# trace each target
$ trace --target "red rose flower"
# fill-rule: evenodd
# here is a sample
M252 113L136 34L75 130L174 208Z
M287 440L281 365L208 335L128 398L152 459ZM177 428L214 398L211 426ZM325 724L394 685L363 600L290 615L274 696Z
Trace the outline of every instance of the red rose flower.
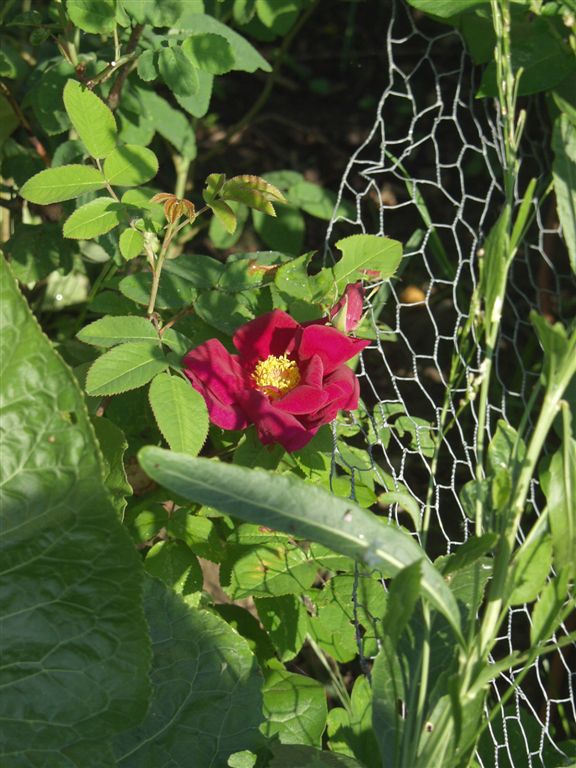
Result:
M358 382L352 370L343 364L369 345L370 341L351 338L332 327L316 324L302 326L282 310L274 310L240 327L234 335L233 342L239 354L231 355L218 340L209 340L188 353L184 359L185 373L194 387L205 398L211 421L224 429L242 429L253 423L263 444L279 443L288 451L298 450L308 443L321 426L333 420L339 410L357 409L359 392Z

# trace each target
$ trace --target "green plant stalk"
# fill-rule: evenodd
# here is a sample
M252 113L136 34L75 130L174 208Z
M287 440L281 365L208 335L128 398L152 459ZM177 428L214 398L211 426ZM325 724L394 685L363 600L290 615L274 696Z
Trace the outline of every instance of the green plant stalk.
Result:
M502 613L507 609L508 601L506 586L508 579L510 557L514 547L516 537L530 488L530 483L534 474L543 445L561 406L561 399L572 378L576 373L576 358L572 357L557 385L547 389L542 406L513 494L514 499L511 511L511 520L496 552L494 574L490 589L487 608L482 621L479 636L479 659L484 659L492 648Z
M328 673L335 690L342 705L349 715L353 715L351 700L344 682L336 664L335 668L331 665L325 653L311 636L307 634L307 641L322 665Z
M147 312L149 317L153 315L163 266L168 250L175 232L175 222L170 222L167 228L160 252L154 266L153 273L153 278Z

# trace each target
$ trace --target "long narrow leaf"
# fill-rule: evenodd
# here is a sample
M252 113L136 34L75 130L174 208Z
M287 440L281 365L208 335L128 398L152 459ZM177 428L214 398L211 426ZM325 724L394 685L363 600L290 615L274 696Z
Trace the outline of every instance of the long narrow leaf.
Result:
M149 446L140 451L139 458L142 467L154 480L185 498L208 505L243 519L318 542L335 551L354 558L390 577L415 562L422 561L422 593L448 620L460 639L460 618L456 602L447 584L414 539L400 529L384 523L378 518L350 501L341 499L296 478L280 476L261 471L188 456Z

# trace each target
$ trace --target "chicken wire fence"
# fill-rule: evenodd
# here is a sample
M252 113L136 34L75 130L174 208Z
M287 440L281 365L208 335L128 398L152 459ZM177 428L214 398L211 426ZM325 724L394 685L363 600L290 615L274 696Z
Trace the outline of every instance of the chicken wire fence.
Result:
M369 459L361 460L362 452L341 454L335 444L334 462L346 463L356 484L368 473L377 472L387 490L407 490L423 511L428 502L431 515L428 544L438 555L450 553L473 533L473 526L459 501L459 491L474 475L478 413L474 399L483 357L469 321L471 295L477 283L483 241L497 217L504 199L502 180L503 147L497 104L474 98L480 80L458 33L408 9L402 0L392 0L386 36L387 73L383 73L384 89L371 132L349 161L340 186L339 201L353 202L357 216L347 220L357 231L388 236L405 242L405 253L399 278L382 285L367 303L375 340L363 355L358 371L364 400L358 418ZM511 269L495 366L495 383L485 425L489 440L500 418L517 427L539 373L540 352L527 316L532 308L561 319L567 296L573 287L569 270L564 264L553 200L536 206L534 226ZM535 662L500 717L490 725L477 759L482 768L547 768L561 764L563 751L555 737L558 723L576 721L575 677L570 648ZM550 177L546 111L537 97L527 104L528 116L517 194L518 201L530 177ZM511 609L500 640L502 655L526 643L531 611L525 606ZM522 668L514 668L492 689L495 699L515 681ZM539 492L535 482L529 501L539 515ZM327 254L338 217L335 213L326 233ZM562 625L556 637L569 631Z

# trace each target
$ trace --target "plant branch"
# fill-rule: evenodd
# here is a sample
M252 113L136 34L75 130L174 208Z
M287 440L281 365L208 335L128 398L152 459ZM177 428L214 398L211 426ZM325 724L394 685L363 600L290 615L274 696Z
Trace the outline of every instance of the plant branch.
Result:
M121 70L110 91L108 98L108 106L114 111L118 107L123 86L128 76L135 66L137 58L133 53L137 46L140 38L144 29L144 24L136 24L133 28L128 42L126 48L126 56L130 57L128 64Z

